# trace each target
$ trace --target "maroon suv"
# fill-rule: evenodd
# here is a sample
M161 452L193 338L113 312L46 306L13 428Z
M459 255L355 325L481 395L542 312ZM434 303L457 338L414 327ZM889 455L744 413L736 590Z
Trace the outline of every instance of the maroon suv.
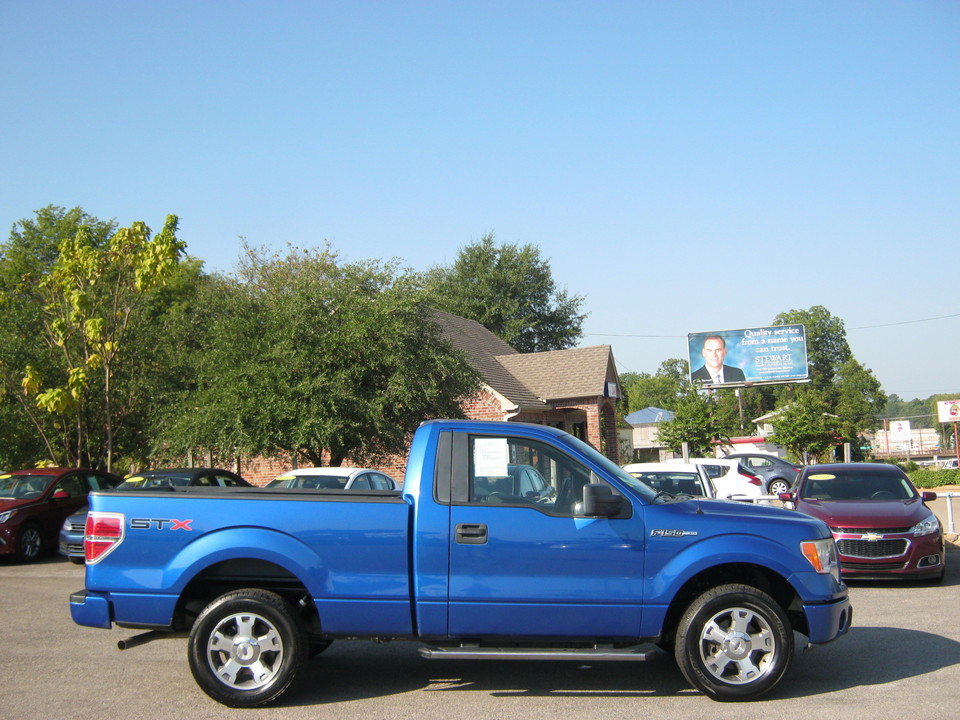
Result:
M121 482L121 478L103 471L73 468L44 468L17 471L0 475L0 555L12 554L25 563L36 560L42 550L56 547L60 528L67 517L87 504L87 494L92 490L100 490L114 487Z
M823 520L831 529L839 550L842 575L847 579L871 579L901 577L941 581L945 572L944 533L938 519L925 503L938 497L932 492L918 493L906 474L898 467L886 464L845 463L806 466L793 490L779 496L801 512Z

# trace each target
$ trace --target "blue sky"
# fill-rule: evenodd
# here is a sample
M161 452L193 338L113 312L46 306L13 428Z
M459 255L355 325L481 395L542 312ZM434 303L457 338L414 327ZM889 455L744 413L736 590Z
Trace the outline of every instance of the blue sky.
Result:
M845 322L854 355L877 375L885 391L909 399L960 390L960 2L870 1L447 2L201 2L1 0L0 19L0 231L51 203L127 224L140 219L157 230L169 212L181 216L181 236L209 270L230 271L239 257L241 236L254 246L316 246L328 239L346 260L396 257L417 271L452 261L460 248L492 232L500 242L538 245L562 288L585 297L585 345L611 344L621 372L655 372L662 360L686 355L686 333L768 325L779 312L822 305Z

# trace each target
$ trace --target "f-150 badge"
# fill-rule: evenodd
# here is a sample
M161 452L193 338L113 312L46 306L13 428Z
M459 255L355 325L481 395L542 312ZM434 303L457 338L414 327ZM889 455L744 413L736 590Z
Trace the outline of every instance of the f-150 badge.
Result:
M700 533L696 531L691 531L676 529L653 529L651 532L651 536L656 537L673 537L696 536Z

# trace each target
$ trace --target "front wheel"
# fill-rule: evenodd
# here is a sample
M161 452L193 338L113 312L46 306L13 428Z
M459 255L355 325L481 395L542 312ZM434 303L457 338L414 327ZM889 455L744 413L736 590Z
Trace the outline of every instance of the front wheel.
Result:
M39 557L42 547L42 539L40 530L36 525L28 524L21 528L16 544L16 554L17 558L20 562L27 563L34 562Z
M276 700L290 687L307 661L309 643L303 624L292 605L275 593L257 589L244 589L228 593L216 599L201 612L191 631L188 644L189 664L195 680L204 692L217 701L231 707L259 707Z
M770 691L779 683L791 663L793 652L793 633L783 609L767 594L751 586L730 584L713 588L696 598L683 615L677 630L675 644L675 658L686 679L704 694L717 701L735 701L752 700Z

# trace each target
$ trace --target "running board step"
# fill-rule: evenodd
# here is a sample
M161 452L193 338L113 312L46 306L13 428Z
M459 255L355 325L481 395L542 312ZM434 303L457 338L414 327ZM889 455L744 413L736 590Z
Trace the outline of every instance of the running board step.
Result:
M654 646L645 645L622 648L521 648L505 648L468 646L451 648L425 647L419 649L421 656L430 659L453 659L458 660L471 659L522 660L555 660L597 662L606 661L645 661L659 652Z

